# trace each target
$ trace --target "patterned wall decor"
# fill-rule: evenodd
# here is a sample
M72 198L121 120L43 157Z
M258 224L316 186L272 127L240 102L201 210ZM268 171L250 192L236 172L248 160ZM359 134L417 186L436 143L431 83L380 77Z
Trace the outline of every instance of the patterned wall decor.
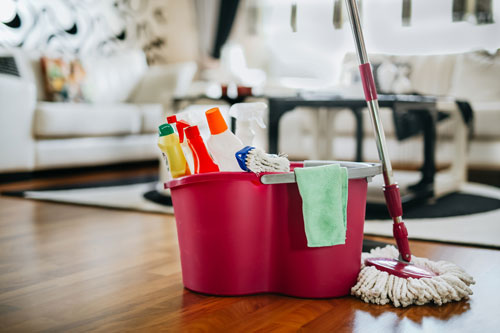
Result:
M163 33L167 24L167 15L165 9L165 3L169 0L0 0L0 46L13 46L38 51L80 55L87 54L109 54L126 47L142 47L147 55L149 63L164 63L167 41Z

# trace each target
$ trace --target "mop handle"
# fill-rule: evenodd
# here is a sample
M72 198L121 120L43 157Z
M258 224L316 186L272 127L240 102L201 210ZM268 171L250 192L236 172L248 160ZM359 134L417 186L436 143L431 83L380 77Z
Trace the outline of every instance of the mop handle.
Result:
M411 253L409 247L406 228L402 219L402 209L401 198L398 184L394 180L392 166L388 156L386 144L385 136L379 114L379 108L376 89L371 68L366 51L364 40L359 18L356 0L346 0L346 3L356 48L359 64L359 68L364 91L365 97L370 114L374 130L379 157L383 169L384 185L383 189L388 210L394 222L393 229L393 234L398 246L401 258L406 261L410 261L411 257Z

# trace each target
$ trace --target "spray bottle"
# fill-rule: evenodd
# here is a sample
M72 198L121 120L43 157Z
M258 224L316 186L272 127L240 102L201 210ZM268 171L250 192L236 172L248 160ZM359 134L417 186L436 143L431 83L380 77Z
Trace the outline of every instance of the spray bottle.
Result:
M175 123L177 130L177 131L179 138L180 143L186 159L191 170L194 170L194 159L193 154L188 144L185 133L185 129L191 126L189 123L183 120L179 120Z
M163 124L159 126L159 134L158 145L160 149L167 157L171 175L172 175L172 178L176 178L191 174L189 167L179 142L179 137L174 131L173 127L169 124Z
M253 103L239 103L235 104L230 108L229 115L237 119L236 126L236 135L242 142L246 146L254 146L253 142L255 135L255 126L257 125L262 128L266 128L263 119L265 111L267 107L265 103L259 102Z
M238 151L244 148L244 146L239 138L230 131L218 107L206 111L206 116L211 135L207 141L207 146L215 161L218 164L220 171L233 171L242 172L235 155Z
M171 126L175 126L174 125L177 121L177 116L174 114L175 115L171 115L166 117L167 123L171 125ZM175 131L175 128L174 129Z
M191 126L185 129L185 135L193 154L195 168L192 172L196 174L200 173L213 172L218 172L219 168L210 155L200 134L199 128L195 125L196 126Z

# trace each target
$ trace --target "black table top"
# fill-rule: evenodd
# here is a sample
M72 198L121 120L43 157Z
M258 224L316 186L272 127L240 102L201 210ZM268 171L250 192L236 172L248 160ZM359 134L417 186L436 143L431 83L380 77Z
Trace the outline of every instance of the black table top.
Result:
M306 103L322 103L326 102L336 103L344 105L349 104L355 104L366 103L365 98L345 98L340 95L330 95L320 94L316 95L312 94L303 95L282 97L264 97L270 100L291 103L305 102ZM435 96L413 95L378 94L378 100L380 104L388 104L397 102L410 103L430 103L434 104L439 99Z

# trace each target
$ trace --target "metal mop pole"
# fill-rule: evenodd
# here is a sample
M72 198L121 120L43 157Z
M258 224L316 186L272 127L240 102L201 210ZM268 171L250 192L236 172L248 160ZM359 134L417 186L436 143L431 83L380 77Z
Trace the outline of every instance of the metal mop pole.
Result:
M379 108L376 90L371 67L368 58L365 47L363 35L360 23L356 0L346 0L346 3L354 39L359 63L359 68L367 105L369 110L375 135L379 158L382 164L384 181L385 186L383 188L388 209L394 223L393 228L393 233L397 243L400 254L400 259L409 262L411 259L411 253L409 247L406 228L402 219L402 206L398 184L394 180L392 166L388 156L385 137L379 114Z

